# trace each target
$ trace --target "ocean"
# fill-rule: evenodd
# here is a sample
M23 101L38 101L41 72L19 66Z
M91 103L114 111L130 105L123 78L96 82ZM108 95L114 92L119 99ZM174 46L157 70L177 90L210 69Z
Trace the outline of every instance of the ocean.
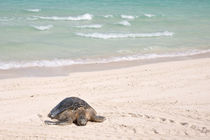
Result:
M66 66L78 64L107 63L111 62L126 61L150 59L185 56L210 52L210 0L38 0L34 1L28 0L0 0L0 70L35 67L53 67Z

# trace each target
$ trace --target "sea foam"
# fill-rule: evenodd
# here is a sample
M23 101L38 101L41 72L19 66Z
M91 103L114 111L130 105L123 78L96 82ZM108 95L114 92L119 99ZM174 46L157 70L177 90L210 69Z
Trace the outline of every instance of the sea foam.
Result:
M112 15L106 15L103 17L108 18L112 18L114 16Z
M145 14L143 15L150 18L155 16L156 15L149 14Z
M93 28L98 29L96 28L100 28L104 25L96 24L90 24L92 25L87 25L75 26L77 28Z
M118 23L118 24L126 26L131 26L131 24L127 21L125 20Z
M40 9L25 9L26 11L31 12L40 12L42 10Z
M130 33L126 34L118 33L106 33L108 34L102 33L85 33L87 34L83 33L76 33L76 35L84 37L94 38L101 39L109 39L124 38L133 38L148 37L152 37L167 36L173 36L174 33L172 32L165 31L163 32L147 33Z
M92 20L93 16L93 15L86 13L86 14L74 17L70 16L66 17L62 17L54 16L49 17L41 16L36 16L41 19L52 20L70 20L74 21L85 20Z
M26 19L31 21L38 20L38 18L36 17L27 17Z
M14 20L14 18L4 17L0 17L0 22L5 22L9 21Z
M126 19L135 19L135 17L130 15L121 15L121 18Z
M206 50L193 50L189 51L172 53L160 54L153 53L147 54L140 54L125 56L114 57L97 59L79 59L75 60L69 59L62 59L46 60L28 61L30 62L23 61L0 62L0 68L1 70L16 69L22 68L39 67L54 67L69 66L79 64L100 64L107 63L124 61L143 60L147 59L166 58L176 57L187 56L191 56L200 54L204 54L210 52L210 49Z
M53 25L39 26L32 25L34 26L31 26L38 30L42 31L51 29L53 26Z

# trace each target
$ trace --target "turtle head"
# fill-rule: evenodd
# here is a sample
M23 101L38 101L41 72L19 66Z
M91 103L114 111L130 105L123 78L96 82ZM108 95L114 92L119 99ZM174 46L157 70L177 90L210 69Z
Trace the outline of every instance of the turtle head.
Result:
M77 125L81 126L85 126L86 125L88 120L86 119L85 115L80 115L77 120Z
M59 112L57 111L51 111L48 115L48 117L52 119L56 119L57 115L58 117Z
M54 119L55 117L53 114L49 113L48 116L49 118Z

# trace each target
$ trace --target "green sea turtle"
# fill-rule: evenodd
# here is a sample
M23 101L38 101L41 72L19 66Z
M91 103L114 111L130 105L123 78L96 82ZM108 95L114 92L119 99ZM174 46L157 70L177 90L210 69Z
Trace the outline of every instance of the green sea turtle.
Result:
M56 106L52 109L48 115L49 118L53 119L57 119L59 121L47 121L46 119L45 123L49 125L61 125L70 124L74 122L75 123L80 126L82 126L86 125L88 121L99 122L103 122L105 119L105 117L95 115L97 114L96 112L88 103L81 99L77 97L68 97L63 100Z

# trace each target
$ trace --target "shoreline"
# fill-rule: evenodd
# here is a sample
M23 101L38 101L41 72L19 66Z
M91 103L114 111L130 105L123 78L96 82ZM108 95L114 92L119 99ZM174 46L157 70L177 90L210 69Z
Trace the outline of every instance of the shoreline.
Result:
M49 77L24 77L12 79L0 79L0 108L1 112L0 119L0 139L9 140L19 139L44 140L58 140L62 139L64 140L75 139L84 140L88 139L93 140L102 139L106 140L111 139L131 139L135 140L144 139L159 139L208 140L210 137L210 85L210 57L205 58L180 60L171 62L155 63L145 65L141 65L119 69L113 69L100 71L78 72L72 73L67 76ZM75 124L63 126L49 126L44 124L44 120L50 120L47 116L50 110L62 100L67 97L75 96L85 100L97 111L98 115L105 116L106 120L102 123L89 122L85 127L79 127Z
M69 66L51 67L39 67L21 68L17 68L6 70L0 70L0 79L6 79L24 77L49 77L66 76L72 73L79 72L101 71L107 70L118 69L119 69L131 67L143 65L158 63L167 62L179 61L195 59L204 58L210 58L210 54L208 51L207 53L191 55L187 56L172 57L158 58L152 59L136 60L128 61L112 62L108 63L88 64L77 64Z

